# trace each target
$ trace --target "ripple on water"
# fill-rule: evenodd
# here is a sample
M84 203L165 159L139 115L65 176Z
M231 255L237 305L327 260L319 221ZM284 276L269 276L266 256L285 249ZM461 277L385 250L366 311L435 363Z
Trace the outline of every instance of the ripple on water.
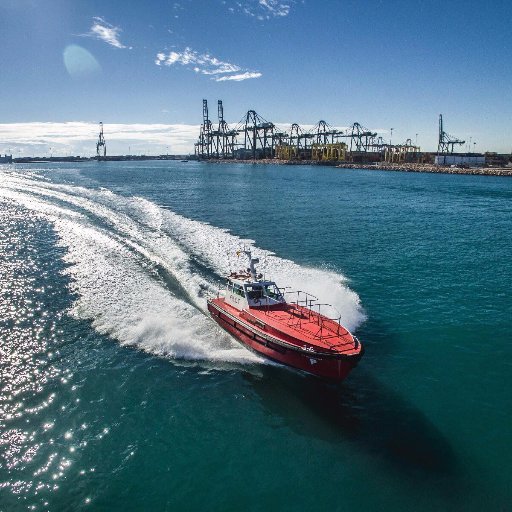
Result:
M1 502L8 510L18 507L20 498L30 510L48 505L49 495L59 489L59 483L73 465L73 451L69 445L71 440L58 434L60 408L67 407L60 402L68 395L72 373L60 367L61 349L64 343L61 326L69 298L66 284L61 277L61 260L51 226L35 214L8 201L0 201L0 336L0 489L8 490Z

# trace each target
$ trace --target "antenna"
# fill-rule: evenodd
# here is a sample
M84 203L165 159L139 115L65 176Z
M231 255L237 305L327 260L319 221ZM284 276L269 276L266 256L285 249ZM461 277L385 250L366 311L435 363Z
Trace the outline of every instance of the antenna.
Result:
M249 263L249 272L253 281L257 281L257 272L255 266L255 264L259 263L259 259L257 258L252 258L252 255L250 250L244 250L240 252L242 252L248 257Z

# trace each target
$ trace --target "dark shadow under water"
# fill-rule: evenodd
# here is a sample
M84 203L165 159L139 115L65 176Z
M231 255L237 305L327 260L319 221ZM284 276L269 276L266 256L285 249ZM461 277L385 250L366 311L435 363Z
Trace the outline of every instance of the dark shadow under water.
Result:
M427 494L432 497L432 504L441 503L449 510L467 510L467 504L486 503L486 491L475 477L470 474L470 468L463 467L449 441L420 410L363 368L356 369L344 383L337 385L328 384L312 376L306 376L278 367L267 366L263 368L261 377L250 374L243 375L258 396L264 409L268 414L278 418L291 430L297 434L309 438L314 438L337 445L348 443L370 456L380 470L394 475L398 486L406 485L414 493L413 489L417 489L418 497Z
M449 442L425 416L422 412L363 369L355 370L345 382L339 385L332 385L312 376L299 375L282 368L269 366L262 369L262 378L249 374L244 375L259 396L265 408L269 413L280 416L289 428L301 435L316 437L333 442L337 440L337 434L356 443L362 448L373 453L404 472L416 471L424 473L452 475L458 471L456 456ZM323 420L325 428L318 428L318 424L305 421L300 405L306 407L308 412Z

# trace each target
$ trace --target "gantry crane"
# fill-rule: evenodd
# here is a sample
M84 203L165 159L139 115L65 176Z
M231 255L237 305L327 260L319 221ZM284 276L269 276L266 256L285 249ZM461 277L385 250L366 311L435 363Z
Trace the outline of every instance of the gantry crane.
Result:
M453 153L455 145L464 145L466 141L455 138L444 131L443 124L443 118L441 113L439 116L439 134L438 149L438 153Z
M96 145L96 151L97 157L98 159L105 158L106 156L106 144L103 131L103 123L101 122L99 123L100 131L98 141ZM101 148L103 148L103 155L101 155Z

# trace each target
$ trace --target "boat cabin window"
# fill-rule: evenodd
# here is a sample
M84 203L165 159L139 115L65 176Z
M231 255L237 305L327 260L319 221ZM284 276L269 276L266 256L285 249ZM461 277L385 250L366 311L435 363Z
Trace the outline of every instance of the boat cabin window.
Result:
M266 296L275 300L282 300L283 298L281 293L277 286L276 287L275 283L270 283L272 284L266 284L264 287L264 291Z
M260 285L248 285L250 286L246 286L247 296L248 299L253 300L258 299L262 299L263 297L263 287Z

